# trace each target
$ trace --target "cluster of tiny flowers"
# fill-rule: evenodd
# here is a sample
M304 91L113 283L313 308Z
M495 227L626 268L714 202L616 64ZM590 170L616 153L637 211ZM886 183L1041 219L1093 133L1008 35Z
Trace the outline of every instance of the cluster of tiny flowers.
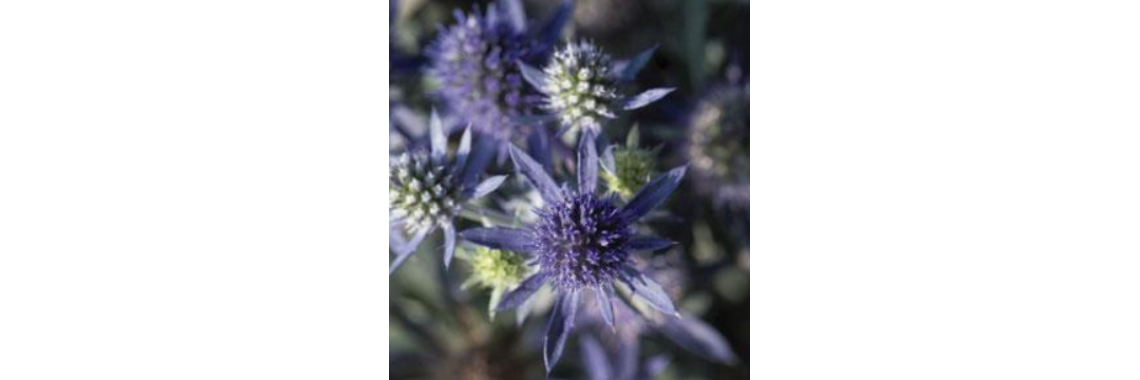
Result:
M522 35L514 31L491 5L484 15L477 10L469 15L456 13L457 23L442 31L433 45L428 49L431 65L429 72L438 82L437 96L446 103L454 114L460 115L478 131L501 141L511 138L513 131L513 118L531 113L534 106L540 103L541 98L526 85L515 61L528 59L537 48Z
M619 270L628 261L629 251L626 244L635 233L629 222L623 218L612 198L601 198L592 193L578 194L566 191L563 201L552 204L538 211L539 220L532 228L535 239L534 244L540 266L559 289L572 291L585 287L592 287L613 282L618 276Z
M478 247L469 257L471 268L471 283L490 288L503 289L517 285L528 274L528 267L524 256L516 252Z
M714 197L717 202L723 205L733 207L747 207L749 196L749 147L748 143L749 129L749 93L747 88L735 87L723 87L706 96L695 109L688 135L689 141L689 156L698 190Z
M445 223L455 217L460 210L461 192L457 174L450 165L443 164L433 165L425 152L401 154L391 165L390 190L390 208L396 212L398 216L408 217L410 230L425 230Z
M653 151L634 147L622 147L613 149L614 171L604 170L600 172L601 178L606 181L607 187L613 192L626 199L631 197L655 175L655 155Z
M557 116L563 126L577 126L588 129L599 129L602 118L613 119L616 111L614 103L620 98L617 88L617 81L611 73L612 59L591 43L583 42L576 44L570 44L555 53L551 63L543 70L547 78L541 91L547 95L545 108Z

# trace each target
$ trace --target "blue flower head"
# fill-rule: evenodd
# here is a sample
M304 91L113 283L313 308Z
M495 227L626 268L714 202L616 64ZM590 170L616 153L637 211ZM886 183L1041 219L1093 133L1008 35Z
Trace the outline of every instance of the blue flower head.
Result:
M521 3L517 0L501 0L488 6L484 13L477 9L468 14L456 11L456 24L443 28L426 53L430 61L428 74L439 82L436 94L454 115L459 116L475 128L475 132L494 139L503 150L514 135L518 121L522 116L530 114L541 99L536 92L525 85L517 63L541 64L548 58L553 45L570 15L571 2L565 2L545 26L539 30L529 31Z
M454 159L449 160L447 156L447 141L438 115L433 111L429 125L430 149L407 152L391 160L389 192L390 230L390 247L397 256L390 266L390 275L396 271L415 251L428 234L438 229L443 230L445 241L443 260L448 266L454 253L455 233L453 222L470 200L482 197L495 190L505 180L506 176L494 176L477 183L482 167L476 162L486 162L475 158L484 152L472 152L470 128L465 131Z
M541 71L525 64L521 65L525 79L543 94L543 107L561 123L561 133L574 127L599 136L602 122L607 119L615 119L619 111L638 109L656 101L674 90L670 88L655 88L634 96L627 96L620 86L632 81L638 72L648 63L655 49L649 49L628 60L617 62L590 42L582 42L569 44L556 52L552 60Z
M545 284L550 284L557 294L544 345L544 358L548 372L560 358L567 337L572 328L582 293L592 292L606 321L613 325L614 283L624 284L634 297L668 315L679 315L670 298L663 288L632 265L631 253L656 250L671 246L672 242L658 237L639 235L633 224L662 203L676 188L685 172L685 167L676 168L648 183L625 204L618 204L617 198L597 195L598 158L593 135L587 133L580 141L578 152L577 190L559 187L537 162L515 147L510 146L510 155L517 169L541 194L545 205L537 210L538 221L527 228L479 228L463 231L462 236L473 243L495 249L509 250L528 254L537 272L523 280L517 288L504 295L496 309L503 310L519 306Z
M692 113L687 134L687 151L693 172L695 189L702 195L711 198L716 206L730 209L747 210L749 203L749 93L748 84L742 85L725 85L714 89L700 100Z

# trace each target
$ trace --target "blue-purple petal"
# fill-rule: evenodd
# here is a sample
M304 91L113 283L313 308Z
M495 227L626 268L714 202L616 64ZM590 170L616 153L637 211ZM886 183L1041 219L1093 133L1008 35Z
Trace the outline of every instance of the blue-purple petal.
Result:
M619 68L620 70L619 79L626 81L633 81L638 73L642 70L652 57L658 46L654 46L638 54L626 62Z
M572 291L567 294L563 294L559 296L553 309L547 327L546 335L544 339L544 363L548 374L557 363L561 356L567 339L573 327L578 307L580 292L576 291Z
M532 297L534 293L540 289L546 282L546 277L543 273L539 272L525 279L514 289L503 295L499 303L494 307L498 311L506 310L516 308L523 304Z
M532 233L527 230L508 228L495 227L493 228L476 228L465 230L460 233L464 239L476 244L490 248L511 251L529 253L532 249L531 245L533 238Z
M565 26L572 15L574 1L570 0L565 0L560 4L558 8L542 28L539 34L539 41L541 45L550 46L556 43L559 39Z
M539 192L547 203L555 203L561 199L561 192L556 184L543 168L528 155L512 145L509 148L510 155L517 169Z
M472 191L471 198L476 199L481 198L494 191L506 180L507 176L503 175L496 176L493 176L486 179L477 185Z
M594 290L596 297L595 301L605 323L612 328L614 325L614 308L612 298L614 290L611 284L601 284L594 288Z
M430 148L431 160L433 164L437 165L442 164L446 155L446 137L442 129L442 123L436 111L434 109L431 113L429 124Z
M594 140L596 136L591 132L587 131L581 136L577 153L578 157L578 179L579 193L585 194L595 192L597 186L598 168L598 157Z
M622 268L622 281L630 287L634 297L640 299L659 311L671 316L679 316L679 315L668 293L656 282L637 269L627 265Z
M518 64L523 78L532 86L537 90L542 91L545 87L547 79L546 74L542 71L527 64L520 61Z
M631 239L627 244L627 248L632 251L654 251L670 247L675 244L675 242L665 239L655 237L639 236Z
M460 143L456 152L455 167L460 168L460 171L464 169L471 151L471 138L472 128L469 124L465 129L461 137Z
M632 110L644 107L662 98L675 90L672 88L655 88L646 91L627 99L623 105L623 110Z
M429 229L421 229L420 231L405 243L403 247L399 247L396 252L396 257L390 265L389 275L391 276L397 269L403 265L403 264L416 250L430 231Z
M635 220L647 214L659 205L676 189L684 175L687 168L683 166L672 170L646 184L623 208L623 213L631 220Z
M664 336L678 345L695 354L709 360L725 364L733 364L738 360L727 341L717 330L695 317L686 315L681 318L667 320L657 328Z
M453 257L456 243L456 239L454 227L448 224L442 226L445 240L444 247L444 255L443 257L445 268L449 268L450 263Z
M611 380L615 378L611 372L612 367L607 356L608 355L598 341L590 335L582 335L579 340L581 352L589 378L592 380Z

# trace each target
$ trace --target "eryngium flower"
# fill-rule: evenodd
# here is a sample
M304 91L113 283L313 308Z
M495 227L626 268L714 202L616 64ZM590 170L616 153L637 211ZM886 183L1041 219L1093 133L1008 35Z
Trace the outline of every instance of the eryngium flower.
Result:
M514 308L526 301L544 284L551 284L557 295L544 343L544 359L548 371L554 366L561 354L567 337L573 326L581 295L588 290L593 292L607 321L612 325L613 315L614 282L624 283L631 291L632 295L668 315L678 315L670 297L658 284L631 265L630 255L636 252L656 250L670 246L672 242L657 237L638 235L633 224L659 205L674 191L686 171L685 167L676 168L648 183L629 202L619 206L615 198L596 195L598 159L593 135L587 134L580 141L578 152L578 191L559 187L537 162L516 148L510 146L510 155L517 169L541 194L546 205L536 210L540 220L527 228L479 228L463 231L462 236L473 243L491 248L520 252L530 255L538 271L523 281L517 288L506 294L497 306L499 310Z
M749 88L745 85L720 87L712 91L699 102L692 115L688 132L687 151L693 171L693 183L697 191L704 196L711 197L716 205L732 209L745 210L749 204Z
M656 151L639 147L639 134L636 126L627 137L627 141L625 147L611 146L606 149L600 162L602 168L601 175L610 190L625 199L632 197L636 191L646 184L656 173L656 167L655 163Z
M632 97L627 97L620 87L624 83L632 81L636 75L645 65L651 57L654 49L650 49L627 61L617 62L590 42L582 42L569 44L555 53L551 62L540 71L525 64L520 65L528 82L544 95L543 107L559 120L563 131L573 128L579 128L595 135L600 134L601 122L606 119L615 119L618 111L638 109L656 101L674 90L670 88L658 88L649 90Z
M542 98L525 84L516 62L539 64L548 59L551 48L570 14L570 4L565 2L541 31L526 30L527 23L519 0L502 0L488 6L485 13L476 9L469 14L455 11L456 23L442 30L427 51L430 62L428 74L438 81L437 95L447 106L450 111L475 127L478 132L505 144L515 133L517 119L532 112Z
M430 150L408 152L392 159L390 166L389 207L391 217L390 228L390 248L397 256L390 266L390 275L396 271L417 248L427 235L437 229L442 229L445 239L443 262L448 266L454 253L455 242L454 219L462 210L468 201L482 197L493 191L505 180L505 176L494 176L475 184L482 168L467 163L472 155L470 129L465 131L453 161L447 158L447 142L438 117L433 111L429 125Z
M470 278L463 284L464 288L475 286L491 289L491 294L488 310L491 317L495 315L495 306L500 300L502 295L508 290L519 284L529 273L529 268L526 264L526 258L522 253L478 247L467 255L461 254L460 258L469 262L471 266Z

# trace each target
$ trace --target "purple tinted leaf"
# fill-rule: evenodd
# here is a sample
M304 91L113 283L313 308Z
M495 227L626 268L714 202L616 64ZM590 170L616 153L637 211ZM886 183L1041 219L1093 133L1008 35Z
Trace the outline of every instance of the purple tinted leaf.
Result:
M572 14L574 0L565 0L560 4L558 8L542 28L538 36L540 44L549 46L555 44L561 36L564 27Z
M460 233L463 238L473 243L490 248L504 250L527 253L531 252L531 242L533 238L532 234L527 230L507 228L474 228L463 231Z
M619 79L626 81L633 81L638 73L642 70L652 57L658 47L655 46L640 53L626 62L619 69L620 74Z
M454 254L455 246L455 231L453 226L449 224L444 224L442 228L445 240L444 247L444 257L443 257L445 268L449 268L450 263Z
M493 176L486 179L476 186L473 190L471 198L476 199L481 198L494 191L504 182L507 176L503 175L496 176Z
M547 80L546 74L540 70L520 61L518 64L523 77L527 82L537 90L542 91L545 87Z
M670 247L675 244L674 242L666 239L644 236L638 236L630 240L626 247L632 251L654 251Z
M614 291L612 285L607 283L608 284L601 284L594 288L597 306L606 324L612 328L614 327L614 308L612 300L613 293Z
M495 307L496 310L500 311L518 307L527 301L539 289L546 283L546 276L540 272L533 275L523 280L516 288L505 294Z
M623 110L632 110L644 107L662 98L675 90L672 88L656 88L648 90L626 100L623 105Z
M737 359L726 339L715 329L699 319L685 314L683 318L667 320L658 327L659 331L671 341L693 353L709 360L725 364L734 364Z
M580 344L581 354L585 363L588 375L591 380L610 380L614 378L611 372L611 365L608 359L608 355L596 339L589 335L582 335L580 339Z
M431 113L429 125L430 146L431 162L436 165L442 164L446 155L446 137L443 132L442 127L442 123L438 115L434 109Z
M640 271L627 265L622 268L622 279L630 288L634 296L644 301L654 308L668 315L679 316L668 293L656 282Z
M429 229L421 229L421 230L396 251L396 258L390 265L389 275L391 276L416 250L430 231Z
M595 135L587 131L580 137L578 152L578 179L579 193L585 194L595 192L597 186L598 168L598 157L595 144Z
M548 374L557 363L561 356L567 339L573 327L578 307L580 292L576 291L572 291L568 294L564 294L559 296L553 309L547 327L546 335L544 339L544 363Z
M647 184L623 207L623 211L631 221L638 219L647 214L663 202L676 188L685 174L687 168L683 166L676 168L653 180Z
M517 169L539 192L547 203L557 203L561 198L561 193L558 187L553 180L540 165L519 149L511 145L509 148L510 155Z

